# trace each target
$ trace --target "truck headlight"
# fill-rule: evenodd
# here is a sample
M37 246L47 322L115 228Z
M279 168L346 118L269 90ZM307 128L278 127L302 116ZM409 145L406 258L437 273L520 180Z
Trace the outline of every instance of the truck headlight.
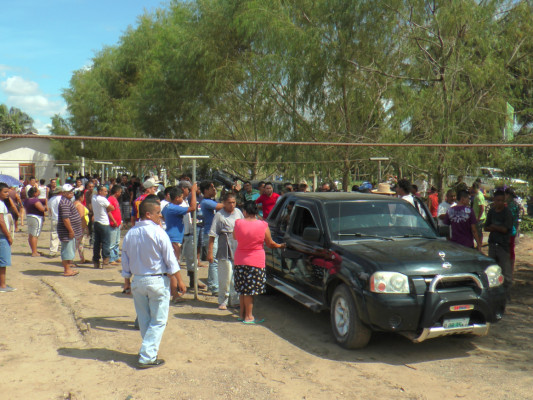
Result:
M485 269L485 273L488 279L489 285L489 287L497 287L503 284L504 280L502 273L501 267L497 265L491 265Z
M409 286L408 277L400 273L394 272L384 272L380 271L373 274L370 278L370 291L377 293L400 293L409 294Z

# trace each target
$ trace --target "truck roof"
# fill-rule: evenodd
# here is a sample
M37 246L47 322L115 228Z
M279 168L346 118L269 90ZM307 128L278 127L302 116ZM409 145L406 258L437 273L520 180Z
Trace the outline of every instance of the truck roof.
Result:
M388 200L397 201L402 200L395 197L377 194L368 193L350 192L305 192L307 193L299 192L289 192L282 197L290 197L305 198L314 199L322 201L335 200L365 200L369 201L373 200L378 201Z

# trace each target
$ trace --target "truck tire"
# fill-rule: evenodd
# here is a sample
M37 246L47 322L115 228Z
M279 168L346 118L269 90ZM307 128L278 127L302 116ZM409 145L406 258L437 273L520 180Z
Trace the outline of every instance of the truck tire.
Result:
M332 297L330 308L330 313L332 329L335 340L343 347L349 349L361 348L367 345L371 336L371 330L362 323L357 313L357 309L354 297L348 288L345 284L341 284L336 288Z

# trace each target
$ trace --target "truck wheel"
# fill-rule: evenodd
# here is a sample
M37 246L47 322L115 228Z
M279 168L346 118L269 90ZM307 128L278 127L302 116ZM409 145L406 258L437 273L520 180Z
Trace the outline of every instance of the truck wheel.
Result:
M363 324L357 314L357 309L354 297L346 285L342 284L336 288L332 298L330 310L331 310L331 323L334 336L336 341L343 347L350 349L365 347L370 339L371 333L370 329Z

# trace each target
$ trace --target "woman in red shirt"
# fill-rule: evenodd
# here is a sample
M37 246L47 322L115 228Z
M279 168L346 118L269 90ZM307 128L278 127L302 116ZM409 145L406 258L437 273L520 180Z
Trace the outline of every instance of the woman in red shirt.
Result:
M265 320L256 320L253 315L253 311L254 295L265 293L265 285L266 279L265 270L265 252L263 246L264 242L270 248L284 248L286 244L278 244L272 240L270 231L267 222L257 219L258 210L255 202L248 202L244 204L243 213L245 218L236 221L233 233L234 238L237 240L237 247L234 256L234 284L236 292L240 294L240 319L246 324L255 324L263 322Z

